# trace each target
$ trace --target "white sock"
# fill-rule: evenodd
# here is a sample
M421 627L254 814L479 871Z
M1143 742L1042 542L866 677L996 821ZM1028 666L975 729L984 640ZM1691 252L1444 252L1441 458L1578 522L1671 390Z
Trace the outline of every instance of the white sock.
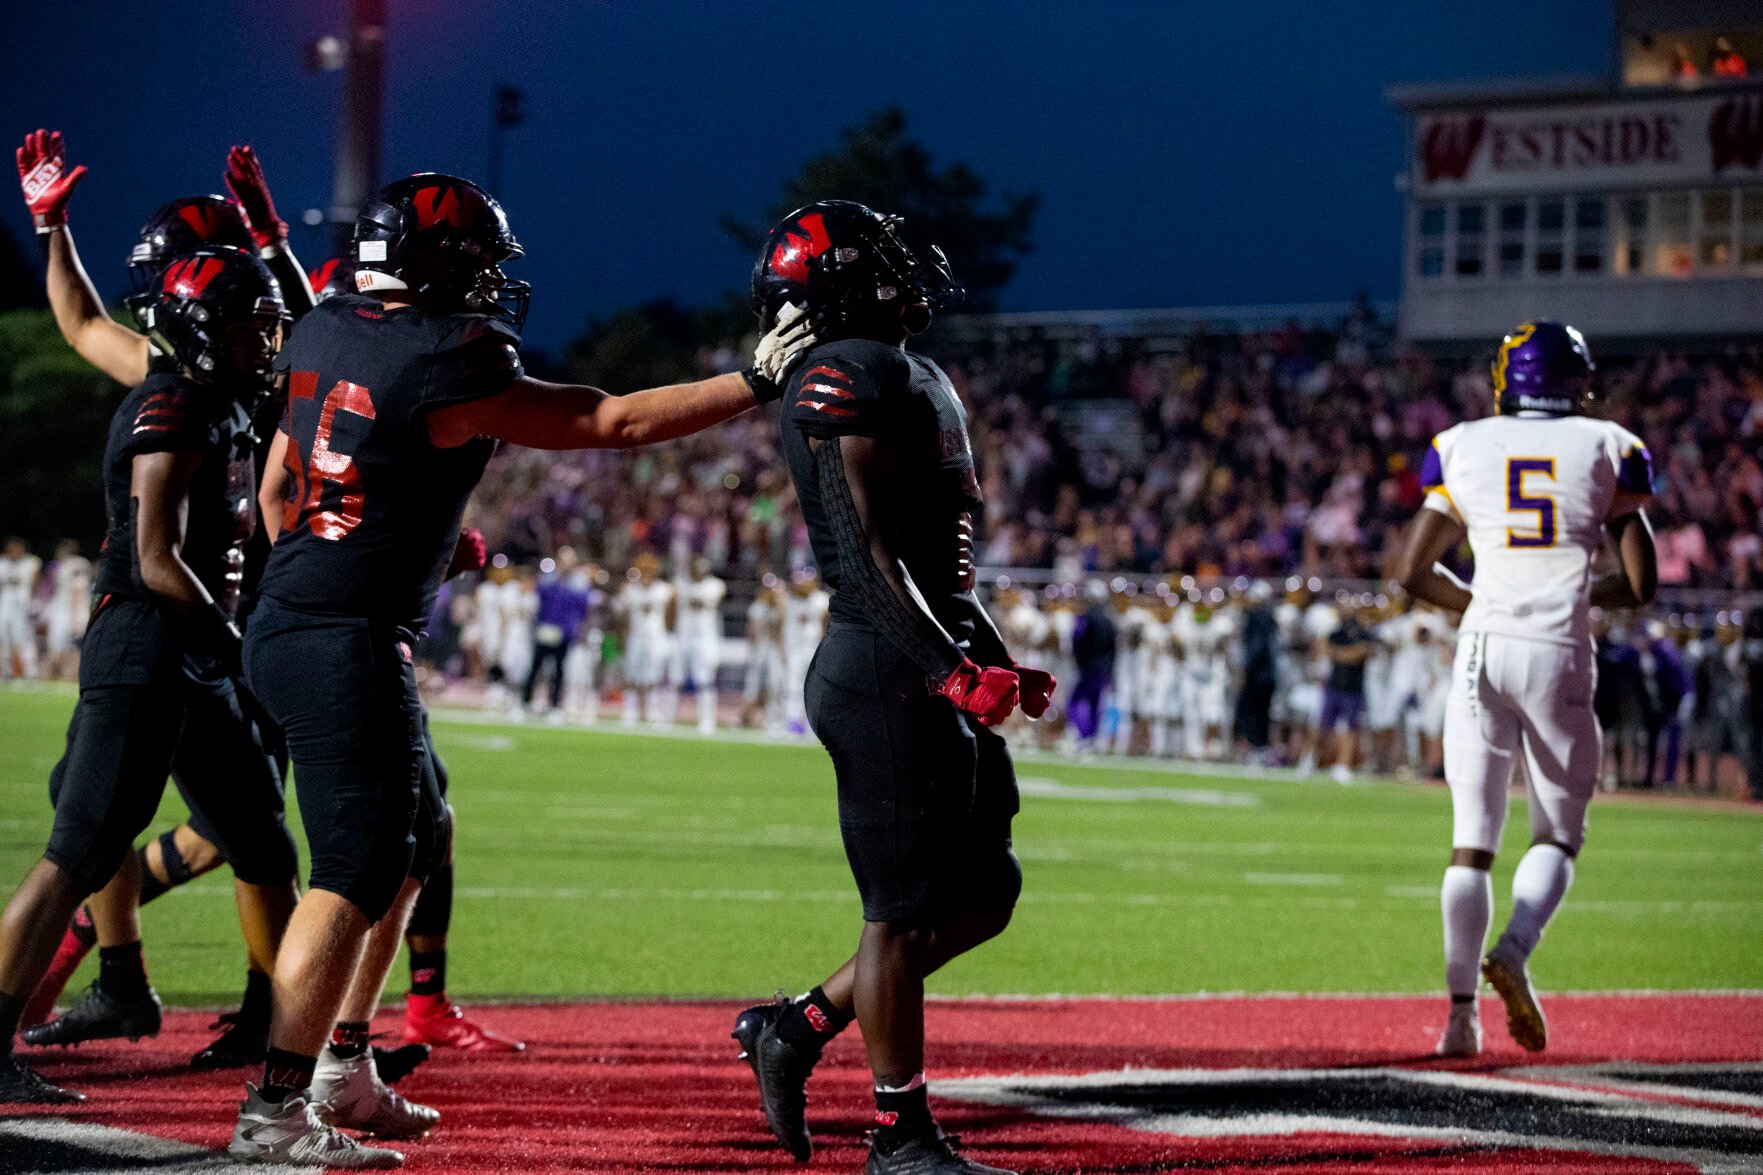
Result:
M718 700L716 689L701 688L698 692L698 728L705 733L711 733L716 729Z
M1474 995L1479 988L1479 968L1493 912L1493 891L1489 871L1465 866L1451 865L1445 871L1441 890L1447 989L1453 996Z
M1570 856L1555 844L1538 844L1531 847L1518 864L1512 883L1512 912L1499 942L1527 959L1535 948L1549 922L1567 893L1574 877L1574 862Z

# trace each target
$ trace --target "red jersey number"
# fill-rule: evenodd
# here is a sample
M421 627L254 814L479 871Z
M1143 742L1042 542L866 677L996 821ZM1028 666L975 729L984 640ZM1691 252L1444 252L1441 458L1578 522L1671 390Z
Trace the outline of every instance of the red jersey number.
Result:
M288 532L305 522L316 537L332 541L340 540L360 525L364 500L360 472L350 455L329 447L336 415L340 410L372 422L376 415L369 388L340 379L324 397L310 457L302 457L298 441L291 434L283 463L293 479L293 492L284 504L283 529ZM294 372L289 381L290 401L316 398L317 373ZM335 487L340 494L333 509L324 507L327 487Z

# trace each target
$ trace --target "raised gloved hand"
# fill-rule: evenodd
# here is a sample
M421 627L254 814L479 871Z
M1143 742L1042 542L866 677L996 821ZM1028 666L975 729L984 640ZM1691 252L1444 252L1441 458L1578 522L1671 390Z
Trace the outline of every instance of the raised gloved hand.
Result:
M981 667L970 661L964 661L935 691L950 700L960 709L978 716L982 724L989 726L1001 724L1016 707L1019 696L1018 676L1013 670L999 667Z
M253 239L260 249L270 248L286 241L289 226L278 216L260 164L250 145L232 147L228 155L225 183L244 216Z
M60 132L40 129L25 136L24 145L14 151L24 198L37 228L42 229L63 225L66 221L66 206L74 188L87 171L83 165L67 171L63 139Z
M481 571L487 562L487 543L480 529L469 527L460 531L453 555L444 575L445 580L463 573Z
M1010 667L1017 675L1019 680L1020 706L1024 714L1031 719L1040 719L1048 709L1057 686L1057 678L1051 673L1040 669L1020 665L1013 662Z
M774 401L782 395L782 385L789 367L798 355L819 341L803 307L787 303L779 313L775 326L760 339L755 349L754 364L743 373L760 404Z

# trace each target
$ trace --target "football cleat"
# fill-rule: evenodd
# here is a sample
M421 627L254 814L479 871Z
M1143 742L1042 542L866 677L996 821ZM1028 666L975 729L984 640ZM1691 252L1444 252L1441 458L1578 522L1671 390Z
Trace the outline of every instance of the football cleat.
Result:
M464 1051L509 1053L524 1051L525 1043L489 1029L464 1016L462 1010L444 995L421 995L412 993L407 999L404 1039L407 1043L460 1049Z
M197 1070L215 1070L245 1067L262 1063L267 1053L269 1026L268 1018L245 1020L240 1012L222 1014L209 1026L210 1030L219 1030L220 1035L192 1058L191 1067Z
M911 1137L888 1145L872 1132L869 1138L870 1149L864 1175L1017 1175L1009 1170L981 1164L960 1154L957 1139L936 1128L933 1133Z
M1503 953L1497 948L1482 961L1482 975L1494 989L1505 1005L1508 1029L1513 1040L1526 1050L1535 1052L1544 1050L1547 1044L1547 1030L1546 1021L1530 979L1525 960Z
M84 1095L52 1084L31 1069L15 1056L9 1053L0 1057L0 1104L75 1104L86 1100Z
M1444 1058L1473 1058L1481 1055L1483 1035L1477 1006L1473 1002L1464 1004L1453 1004L1447 1026L1436 1047L1437 1055Z
M227 1154L237 1162L272 1164L289 1164L346 1169L384 1169L402 1167L405 1158L399 1151L362 1145L321 1120L307 1094L294 1093L278 1104L263 1099L257 1087L249 1086Z
M385 1085L376 1073L371 1053L347 1059L338 1058L326 1047L317 1060L310 1092L317 1117L328 1126L358 1130L380 1138L413 1139L422 1137L441 1120L438 1110L411 1102Z
M741 1058L747 1061L757 1080L762 1110L768 1125L785 1149L799 1162L808 1162L812 1154L812 1142L805 1123L807 1081L819 1059L819 1053L807 1054L779 1037L774 1026L790 1002L781 992L775 1003L748 1008L739 1014L731 1036L741 1044Z
M396 1084L429 1059L432 1050L427 1044L408 1044L393 1048L372 1047L372 1052L376 1071L382 1081L389 1085Z
M34 1046L73 1045L88 1041L126 1037L131 1041L158 1036L162 1024L161 1005L155 992L149 987L140 999L126 1001L117 998L102 989L95 979L61 1016L23 1031L20 1038Z
M21 1028L29 1028L47 1022L68 982L92 948L70 929L64 935L50 966L23 1009L20 1022Z

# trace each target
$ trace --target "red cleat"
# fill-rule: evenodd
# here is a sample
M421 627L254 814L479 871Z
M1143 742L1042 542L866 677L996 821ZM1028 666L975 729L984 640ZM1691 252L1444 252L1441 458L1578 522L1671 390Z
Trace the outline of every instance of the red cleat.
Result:
M412 993L408 997L405 1022L404 1039L407 1043L454 1048L466 1051L510 1053L524 1051L526 1044L486 1028L465 1017L461 1009L444 995L421 995Z
M69 928L59 945L50 967L24 1007L19 1026L21 1030L46 1022L53 1011L57 1001L68 983L91 948Z

